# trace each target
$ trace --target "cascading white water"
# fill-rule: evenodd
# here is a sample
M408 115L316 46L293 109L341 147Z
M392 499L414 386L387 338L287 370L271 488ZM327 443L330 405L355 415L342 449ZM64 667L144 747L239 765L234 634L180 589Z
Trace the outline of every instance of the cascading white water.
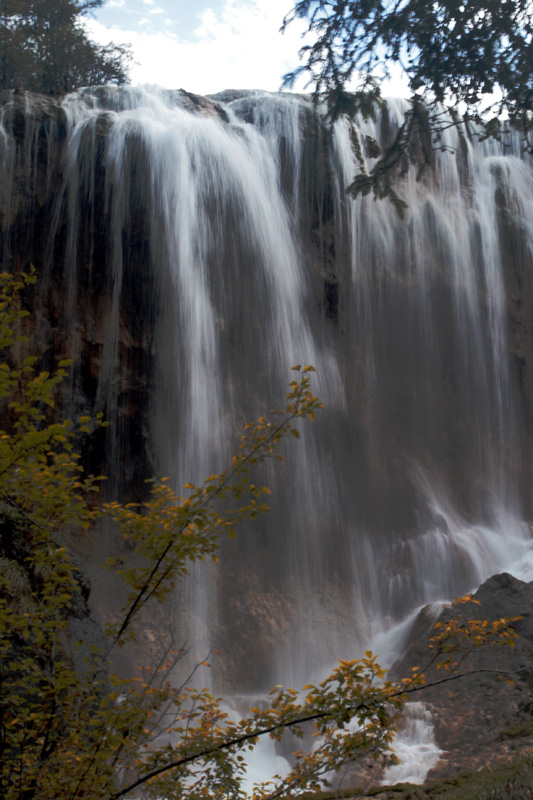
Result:
M395 737L392 749L399 763L386 768L382 780L383 785L389 785L402 782L419 784L423 783L429 770L435 767L442 753L435 743L431 715L428 709L420 701L407 704L403 721L401 726Z
M58 238L66 236L66 272L72 288L66 313L76 316L75 275L88 214L104 220L99 247L105 261L106 330L96 397L106 399L111 422L117 382L117 355L125 338L121 304L129 280L132 239L155 283L149 290L133 285L142 318L156 316L151 434L157 454L157 469L179 486L219 470L232 453L240 424L282 402L292 363L314 363L318 371L315 387L327 408L288 453L288 462L263 479L275 488L270 515L223 549L220 568L195 571L180 605L178 639L187 639L200 658L212 647L222 652L213 678L219 691L257 692L279 682L299 683L339 657L350 657L418 606L468 591L497 570L518 570L529 549L531 420L528 287L533 244L533 178L529 160L521 158L519 140L509 135L504 152L500 143L450 128L434 165L417 183L413 167L398 180L409 208L402 221L389 201L347 197L345 189L359 169L347 119L331 128L306 96L229 91L201 104L182 94L149 89L83 89L62 103L68 117L63 185L56 188L48 257L52 264ZM367 166L372 167L372 139L386 145L399 122L403 103L393 100L375 121L356 122ZM0 143L5 175L10 175L10 139L2 117ZM120 438L112 458L121 459Z
M178 485L218 470L229 455L236 419L272 406L295 362L315 363L327 412L292 453L271 519L223 554L221 577L208 570L196 571L189 596L197 652L217 644L225 655L228 640L243 638L235 653L256 665L228 664L225 669L247 683L303 679L306 667L350 654L378 628L419 605L470 589L496 570L509 569L530 539L521 512L514 453L518 434L509 357L498 191L503 192L516 225L531 244L532 193L530 168L515 157L496 155L494 142L480 145L451 129L445 145L459 155L439 154L434 174L421 184L409 173L401 186L410 208L403 222L390 203L347 199L344 189L357 170L347 121L330 133L306 98L255 93L219 96L227 117L193 114L169 93L120 91L105 92L106 154L117 315L123 269L121 250L132 158L145 163L152 260L166 288L167 301L158 356L165 385L155 404L155 428L162 467ZM101 100L89 92L69 99L71 165L80 163L81 132L100 123ZM329 282L339 294L328 315L320 308L322 283ZM378 123L360 124L360 133L382 138ZM389 104L389 125L398 124L401 103ZM113 364L113 331L105 364Z

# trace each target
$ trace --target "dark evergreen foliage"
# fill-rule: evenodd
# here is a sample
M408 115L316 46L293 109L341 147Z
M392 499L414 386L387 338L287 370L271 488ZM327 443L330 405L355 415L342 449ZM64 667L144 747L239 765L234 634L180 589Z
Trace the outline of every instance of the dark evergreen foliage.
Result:
M101 46L89 40L81 22L82 17L103 4L104 0L0 0L0 89L29 90L54 95L61 95L83 86L107 83L123 84L127 82L127 69L130 58L127 48L113 45Z
M309 18L309 31L317 37L315 43L304 46L300 52L306 63L285 78L289 83L302 72L308 72L318 91L337 89L359 73L364 84L382 67L398 62L406 73L412 92L429 91L437 101L462 100L469 106L475 105L486 95L498 90L502 92L502 104L514 115L530 109L533 97L533 9L530 0L439 0L430 4L425 0L299 0L285 21L285 25L295 17Z
M392 64L399 65L406 75L412 92L411 107L396 140L368 175L358 176L350 188L353 194L373 192L378 196L391 196L390 178L392 170L405 161L404 157L415 151L427 153L427 141L441 147L443 130L450 124L450 115L443 114L442 103L466 107L467 117L455 117L454 125L473 118L486 126L486 135L500 135L500 128L486 113L505 114L512 125L520 128L526 149L531 150L533 91L533 4L528 0L392 0L298 0L284 21L283 29L296 18L308 19L308 32L315 40L300 49L301 66L284 77L284 86L291 86L300 75L307 75L317 97L325 94L331 120L343 115L353 116L357 112L369 116L368 105L380 101L380 79L388 75ZM347 83L359 81L359 92L346 92ZM425 101L426 112L421 112L421 98ZM480 108L485 110L485 117L479 117Z

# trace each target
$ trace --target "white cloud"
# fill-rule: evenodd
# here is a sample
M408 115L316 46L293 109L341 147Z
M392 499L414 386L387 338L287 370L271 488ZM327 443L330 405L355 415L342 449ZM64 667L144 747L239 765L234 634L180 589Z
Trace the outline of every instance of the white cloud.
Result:
M181 88L200 94L215 93L224 89L259 89L274 91L279 89L283 75L298 66L298 51L302 44L301 35L306 27L303 21L298 20L290 25L284 35L278 33L284 16L291 7L291 0L227 0L222 10L218 12L210 8L200 16L200 22L191 39L185 39L166 29L175 22L169 18L161 19L159 7L150 10L150 18L146 17L139 22L136 31L105 27L94 19L87 19L90 36L99 43L131 43L136 64L130 72L133 84L152 83L173 89ZM393 78L384 88L384 94L407 95L406 82L399 70L394 70ZM302 79L295 89L303 92L305 83ZM144 0L146 5L155 5L156 0Z
M201 16L201 23L194 33L194 40L178 40L165 29L154 31L155 19L142 19L138 26L151 26L148 30L127 30L106 27L93 19L86 20L90 35L97 42L131 43L137 64L131 69L132 83L154 83L170 88L181 88L201 94L214 93L223 89L238 88L262 89L274 91L280 87L282 75L298 65L297 53L301 43L300 34L304 28L302 23L293 23L284 36L279 33L279 28L290 4L290 0L247 0L229 0L219 14L210 9Z

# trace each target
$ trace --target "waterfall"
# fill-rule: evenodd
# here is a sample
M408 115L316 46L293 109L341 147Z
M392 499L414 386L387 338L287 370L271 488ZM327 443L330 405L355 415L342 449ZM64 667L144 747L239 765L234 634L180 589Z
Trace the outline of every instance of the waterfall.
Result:
M378 144L388 146L401 119L403 103L393 100L372 120L339 120L332 128L307 96L228 91L210 99L150 88L85 89L65 99L61 181L49 188L49 223L42 260L45 273L57 275L59 262L66 285L64 319L81 324L79 286L89 285L95 370L93 399L116 427L110 462L119 463L148 440L152 468L179 486L217 472L231 458L240 424L282 403L292 364L311 363L318 369L314 389L327 406L315 423L304 426L300 442L286 450L287 460L260 479L273 487L272 510L263 520L242 530L236 542L223 542L219 567L193 570L186 592L175 600L179 635L202 657L208 649L221 650L214 676L217 690L237 694L261 691L278 682L297 684L340 657L349 658L422 605L467 592L495 572L507 570L527 578L531 509L532 314L533 190L531 163L513 133L504 142L480 141L473 127L450 128L434 163L418 181L414 166L398 178L398 189L409 205L402 221L389 201L349 197L345 190L359 169L352 142L356 133L369 170ZM11 186L15 159L8 107L0 119L0 156ZM120 377L131 336L151 355L130 358L131 386L121 394ZM2 195L4 228L8 231L16 202ZM132 397L145 415L131 434ZM73 338L72 356L79 361L87 351Z

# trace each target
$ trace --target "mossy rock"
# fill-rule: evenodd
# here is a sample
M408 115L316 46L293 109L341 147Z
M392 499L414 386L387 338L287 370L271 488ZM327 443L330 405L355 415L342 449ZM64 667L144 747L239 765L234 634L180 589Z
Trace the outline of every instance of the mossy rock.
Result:
M356 788L337 791L327 791L302 794L304 800L333 800L333 798L357 798L366 799L375 797L381 800L531 800L533 796L533 755L518 757L511 762L504 762L491 768L487 768L474 772L462 772L454 776L429 782L425 785L399 784L392 786L380 786L364 791Z
M533 719L531 719L502 729L498 737L500 741L525 737L533 735Z

